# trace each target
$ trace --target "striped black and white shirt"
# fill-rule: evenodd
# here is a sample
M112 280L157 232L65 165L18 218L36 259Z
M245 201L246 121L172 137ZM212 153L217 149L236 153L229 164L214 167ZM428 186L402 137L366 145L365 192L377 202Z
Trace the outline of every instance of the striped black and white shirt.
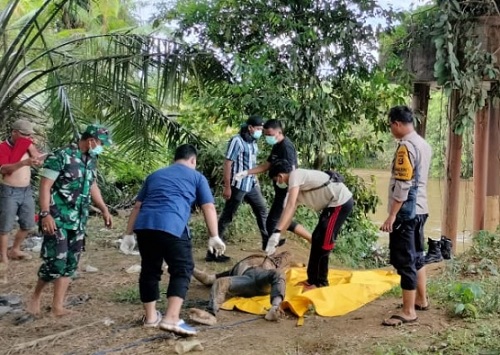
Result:
M242 171L251 169L256 166L258 147L256 141L246 142L239 134L232 137L229 141L228 147L225 158L232 161L231 176L231 185L243 191L248 192L253 188L256 179L254 175L250 175L238 182L234 179L234 175Z

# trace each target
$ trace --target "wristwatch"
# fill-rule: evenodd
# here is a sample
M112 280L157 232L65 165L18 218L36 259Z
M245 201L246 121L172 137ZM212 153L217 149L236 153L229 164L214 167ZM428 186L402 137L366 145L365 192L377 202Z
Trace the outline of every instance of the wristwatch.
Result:
M44 218L48 216L49 214L50 216L50 212L48 211L41 211L39 214L40 219L41 218Z

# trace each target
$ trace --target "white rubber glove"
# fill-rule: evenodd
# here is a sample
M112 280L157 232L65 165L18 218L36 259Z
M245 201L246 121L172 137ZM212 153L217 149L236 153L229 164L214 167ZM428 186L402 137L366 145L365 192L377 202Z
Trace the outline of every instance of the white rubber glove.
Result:
M246 170L242 171L238 173L236 173L234 177L235 181L239 182L240 181L247 176L248 176L248 172L249 171Z
M135 236L132 234L128 235L124 235L122 238L122 241L120 245L120 251L125 254L129 255L130 254L135 254L134 250L136 243Z
M208 243L208 248L210 252L211 253L215 253L216 257L224 254L226 247L223 241L222 240L219 236L213 236L215 237L210 237Z
M280 237L280 233L273 233L269 239L266 247L265 251L267 255L270 255L274 254L279 243Z

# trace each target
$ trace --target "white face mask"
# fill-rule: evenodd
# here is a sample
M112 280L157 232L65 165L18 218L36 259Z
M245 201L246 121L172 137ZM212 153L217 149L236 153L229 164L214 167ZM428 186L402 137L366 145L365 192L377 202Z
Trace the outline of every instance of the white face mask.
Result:
M102 145L98 145L94 148L90 148L89 151L88 150L90 156L95 157L102 153L104 150L103 146Z
M277 187L278 187L282 189L287 189L288 185L287 183L277 183L279 182L276 183Z
M252 137L255 139L259 139L262 135L262 130L257 130L252 133Z

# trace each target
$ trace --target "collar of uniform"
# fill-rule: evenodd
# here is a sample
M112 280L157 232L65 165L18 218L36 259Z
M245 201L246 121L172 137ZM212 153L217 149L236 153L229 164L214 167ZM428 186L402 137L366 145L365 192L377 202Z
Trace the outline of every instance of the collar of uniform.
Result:
M417 135L417 133L414 129L413 131L407 134L400 139L400 141L411 140L411 138Z

